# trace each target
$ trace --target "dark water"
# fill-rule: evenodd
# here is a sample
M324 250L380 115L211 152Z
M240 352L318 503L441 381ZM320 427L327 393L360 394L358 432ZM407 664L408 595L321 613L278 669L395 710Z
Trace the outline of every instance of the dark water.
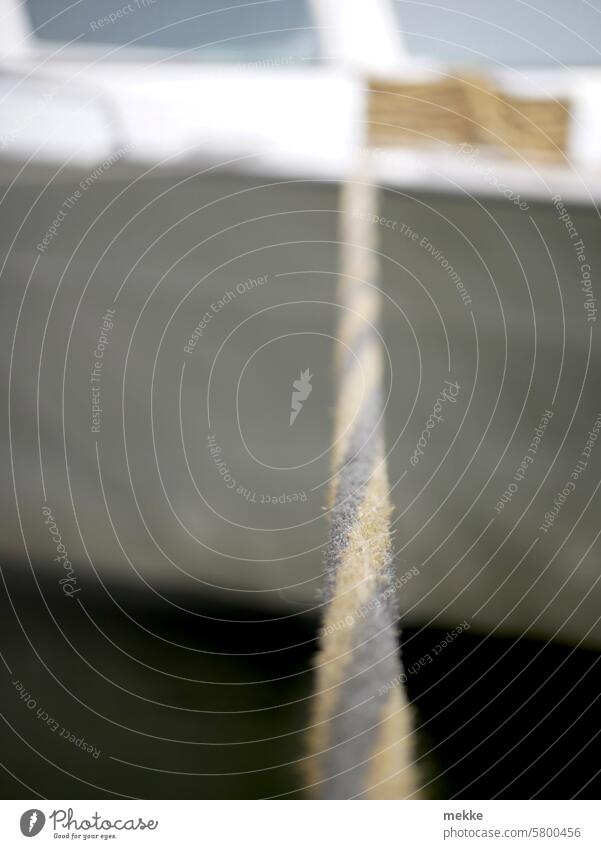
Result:
M298 617L276 619L233 607L203 605L192 598L170 600L196 612L188 615L167 604L150 604L112 585L113 599L88 592L80 602L65 604L42 579L39 590L24 568L3 568L0 617L4 657L13 674L3 667L0 792L9 799L35 795L51 798L256 798L281 795L298 799L308 795L302 769L311 694L311 661L314 650L315 620ZM434 797L593 798L599 795L598 701L601 690L596 653L533 641L493 639L465 631L435 654L446 632L427 629L406 631L403 645L409 692L417 710L419 763L426 794ZM21 682L36 706L29 707L12 682ZM91 753L69 741L68 734L94 748Z

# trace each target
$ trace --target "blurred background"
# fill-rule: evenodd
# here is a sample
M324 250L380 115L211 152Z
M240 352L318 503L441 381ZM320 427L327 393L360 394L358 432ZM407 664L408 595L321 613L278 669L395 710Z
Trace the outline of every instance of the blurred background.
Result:
M386 429L403 652L425 797L594 798L599 792L600 510L601 463L597 307L601 181L601 2L434 0L269 0L240 4L209 0L0 0L0 225L1 467L2 791L6 797L308 798L305 762L315 642L319 626L333 406L337 273L358 212L345 206L340 188L350 181L379 187L370 215L384 307L381 330L387 363ZM420 454L420 438L447 380L459 388ZM309 370L312 390L291 424L292 384Z

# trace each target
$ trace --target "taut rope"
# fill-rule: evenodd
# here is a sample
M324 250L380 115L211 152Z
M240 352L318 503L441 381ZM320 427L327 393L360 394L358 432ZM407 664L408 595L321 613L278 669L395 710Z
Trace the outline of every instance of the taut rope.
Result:
M338 292L340 308L336 365L338 387L333 446L333 476L330 491L331 524L326 556L325 614L316 663L317 688L314 703L312 749L316 794L325 799L370 798L408 798L415 789L411 752L411 721L402 681L397 636L397 612L391 554L388 485L382 424L383 408L383 368L382 345L377 329L380 306L379 290L373 282L377 275L376 255L371 247L373 228L368 219L376 208L376 189L359 181L342 185L342 266Z

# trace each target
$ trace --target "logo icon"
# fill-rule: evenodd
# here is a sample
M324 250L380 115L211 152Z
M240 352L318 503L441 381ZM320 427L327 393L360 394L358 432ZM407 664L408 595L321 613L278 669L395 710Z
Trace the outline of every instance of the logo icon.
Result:
M38 809L31 809L24 812L20 819L20 828L23 835L27 837L33 837L40 833L44 826L46 818L43 812Z
M311 380L313 376L308 369L300 372L300 378L292 382L293 388L291 403L290 425L291 427L303 406L303 402L307 400L312 390Z

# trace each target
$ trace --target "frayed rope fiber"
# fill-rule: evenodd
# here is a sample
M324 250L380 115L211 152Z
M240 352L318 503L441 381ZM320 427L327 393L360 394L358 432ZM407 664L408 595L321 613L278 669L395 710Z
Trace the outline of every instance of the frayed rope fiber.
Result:
M382 342L377 329L380 301L379 290L373 283L378 271L369 216L376 207L376 189L359 181L342 186L341 274L338 288L339 318L336 358L337 395L332 456L333 475L329 495L331 523L325 559L325 611L316 663L316 678L311 741L311 781L317 796L326 799L374 798L382 799L415 797L416 778L412 761L412 736L409 705L402 684L397 632L397 611L390 536L390 503L383 434L383 367Z

